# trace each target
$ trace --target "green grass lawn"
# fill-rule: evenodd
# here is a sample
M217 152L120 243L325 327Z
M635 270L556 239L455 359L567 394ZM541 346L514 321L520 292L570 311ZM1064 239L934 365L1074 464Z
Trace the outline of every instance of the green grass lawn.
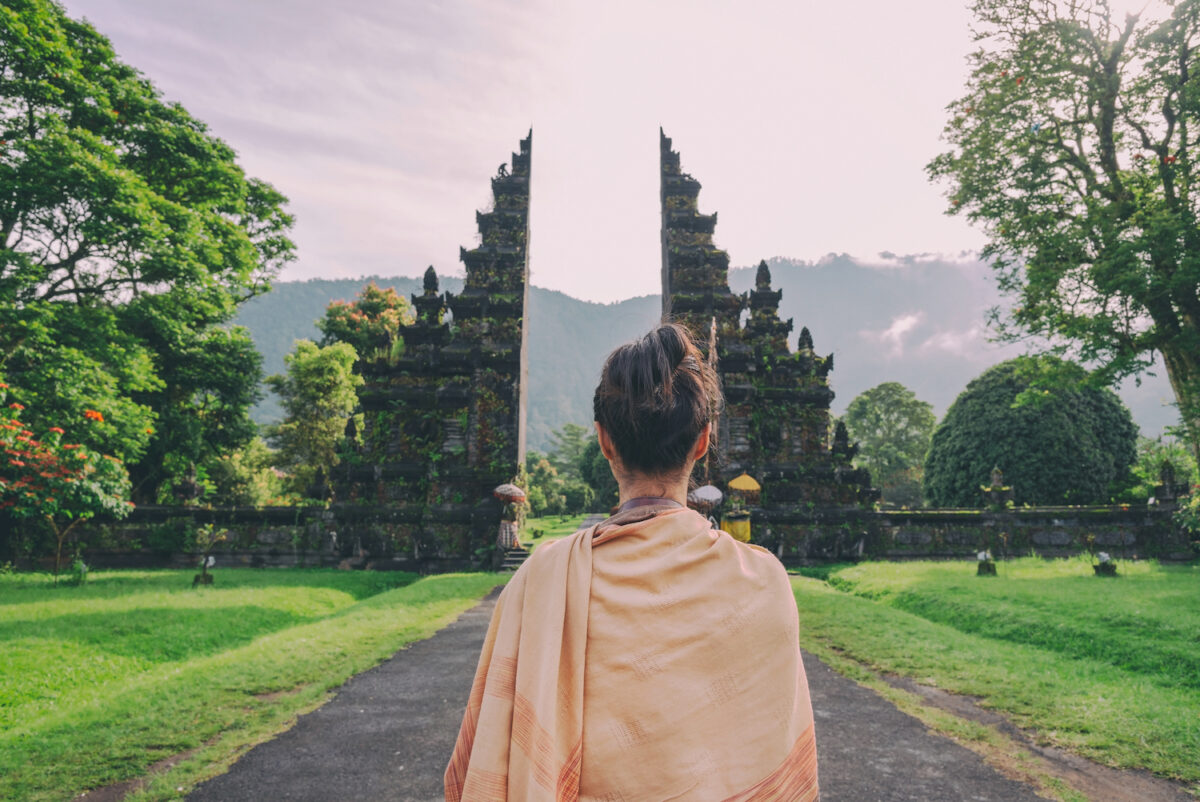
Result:
M899 674L951 691L981 697L983 705L1005 712L1016 724L1036 730L1046 739L1113 766L1148 769L1161 775L1200 785L1200 566L1163 566L1150 562L1121 563L1118 579L1096 578L1087 559L1050 561L1029 558L1000 563L998 578L975 577L973 562L864 563L831 571L826 582L804 576L792 579L800 613L802 646L835 660L844 656L876 669Z
M563 518L557 515L551 515L534 518L530 517L526 518L520 539L522 544L531 550L541 543L552 541L568 536L578 530L588 514L578 514Z
M305 569L279 570L229 569L218 571L214 587L191 589L192 571L96 571L84 587L52 587L46 575L0 575L0 799L68 800L81 791L140 776L155 761L188 750L199 750L136 798L166 799L231 762L247 747L280 730L294 716L316 706L348 678L380 662L403 645L427 637L468 608L504 578L493 574L449 574L419 579L413 574Z

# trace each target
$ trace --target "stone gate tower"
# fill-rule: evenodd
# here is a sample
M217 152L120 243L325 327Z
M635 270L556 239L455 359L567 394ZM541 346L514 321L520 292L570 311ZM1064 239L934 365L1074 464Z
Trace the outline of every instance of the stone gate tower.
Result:
M364 430L347 432L357 444L344 460L335 485L344 516L357 505L386 506L389 523L371 538L377 551L414 561L437 560L443 569L451 559L466 563L495 541L502 510L491 489L515 478L524 459L526 403L529 207L532 146L532 131L491 180L493 199L491 209L475 213L481 242L471 249L459 249L467 276L461 294L441 293L433 266L425 272L423 292L412 296L417 320L401 329L404 347L402 355L360 359L359 367L366 382L359 394ZM448 309L453 315L453 327L444 320Z
M728 285L729 256L712 243L717 214L700 214L697 203L701 183L681 169L680 156L660 128L663 317L689 325L707 353L715 346L716 366L726 392L726 411L718 425L717 454L710 461L706 478L719 486L745 470L761 482L763 489L757 519L775 528L780 538L797 511L859 505L874 498L867 472L851 466L856 447L849 443L843 427L831 427L830 405L834 397L828 379L834 356L817 356L809 330L802 329L793 352L787 343L794 322L780 320L777 309L783 292L772 289L770 270L765 261L758 266L754 290L744 295L733 294Z

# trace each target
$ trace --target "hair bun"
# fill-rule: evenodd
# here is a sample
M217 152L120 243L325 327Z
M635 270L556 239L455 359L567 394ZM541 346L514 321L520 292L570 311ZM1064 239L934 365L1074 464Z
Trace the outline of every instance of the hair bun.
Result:
M595 419L612 438L623 463L628 468L657 473L677 470L685 464L701 432L720 408L721 393L715 372L703 357L688 330L675 322L659 326L639 340L619 347L608 356L594 398Z

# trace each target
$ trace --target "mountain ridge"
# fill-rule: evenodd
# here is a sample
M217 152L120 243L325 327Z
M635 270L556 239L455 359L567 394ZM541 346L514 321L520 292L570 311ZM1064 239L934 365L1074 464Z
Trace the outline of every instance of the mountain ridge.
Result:
M878 263L866 263L843 254L831 254L812 262L778 257L768 260L775 289L783 289L779 315L795 322L789 341L793 348L801 326L810 328L818 353L837 355L831 381L836 394L833 410L838 415L856 395L885 381L900 381L932 405L939 418L971 379L995 364L1023 352L1021 348L987 342L986 310L1003 305L986 264L927 256L897 256L885 252ZM660 319L661 304L659 295L645 295L610 303L583 301L560 291L533 286L530 293L528 442L531 448L546 450L550 432L567 422L590 424L592 395L604 358L613 348L644 333ZM297 338L319 339L315 323L333 299L350 299L370 280L407 296L421 291L421 278L365 276L357 279L319 279L276 283L271 291L244 304L232 323L246 326L263 356L267 374L283 371L283 358ZM1174 409L1163 404L1172 394L1162 375L1126 382L1118 391L1144 433L1154 437L1179 418ZM754 287L755 266L729 269L730 288L738 294ZM255 420L266 423L280 418L278 401L269 397L254 409ZM463 279L451 276L441 278L441 290L459 292Z

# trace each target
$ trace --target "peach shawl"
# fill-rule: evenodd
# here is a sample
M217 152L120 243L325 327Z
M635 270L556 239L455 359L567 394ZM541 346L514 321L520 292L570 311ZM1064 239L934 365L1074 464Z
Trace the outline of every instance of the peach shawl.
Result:
M818 795L812 711L798 645L797 611L785 570L769 551L737 542L691 510L653 507L636 509L560 541L541 546L513 577L497 602L445 782L446 801L545 800L815 800Z

